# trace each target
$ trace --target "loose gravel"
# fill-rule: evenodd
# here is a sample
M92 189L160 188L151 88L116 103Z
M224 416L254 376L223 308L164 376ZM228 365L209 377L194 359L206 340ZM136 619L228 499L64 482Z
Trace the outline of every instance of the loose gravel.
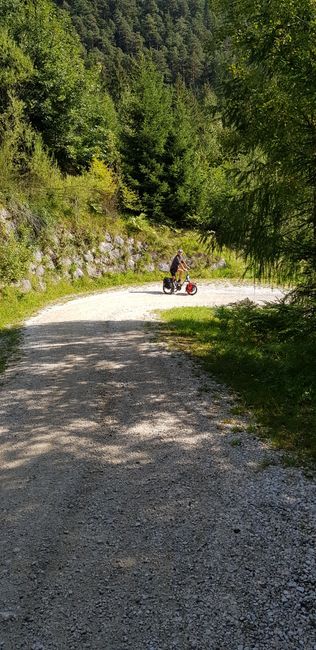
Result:
M168 350L144 324L153 320L152 310L168 306L225 304L248 297L261 302L281 295L266 288L204 283L196 296L163 296L158 285L106 292L48 308L26 323L22 355L5 373L0 392L1 531L0 648L7 650L127 650L316 650L315 582L315 483L298 470L280 465L280 454L247 433L247 419L232 414L234 396L225 388L206 376L180 353Z

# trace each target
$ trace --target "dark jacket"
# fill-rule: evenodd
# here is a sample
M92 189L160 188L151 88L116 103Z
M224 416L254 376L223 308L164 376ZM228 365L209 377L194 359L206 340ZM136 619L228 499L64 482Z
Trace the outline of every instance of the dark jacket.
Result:
M182 258L180 254L177 254L174 258L171 264L170 268L170 272L173 276L174 275L177 273L179 266L182 261Z

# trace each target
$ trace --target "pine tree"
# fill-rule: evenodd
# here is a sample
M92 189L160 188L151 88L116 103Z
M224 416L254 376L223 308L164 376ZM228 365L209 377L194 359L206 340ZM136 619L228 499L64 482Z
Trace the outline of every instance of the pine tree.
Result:
M235 2L233 7L227 0L220 2L213 0L213 8L217 11L218 31L218 58L221 75L222 104L225 123L233 128L235 180L236 184L230 202L230 213L216 224L220 241L238 246L261 274L277 270L282 277L293 277L305 270L308 277L316 271L316 189L315 156L316 129L314 115L316 96L316 67L315 63L316 23L315 3L311 0L275 0L258 3L253 0Z
M93 156L97 153L104 159L113 157L113 138L110 131L116 128L115 110L109 96L102 90L100 82L100 70L98 65L86 68L83 48L67 14L59 11L50 0L27 0L16 16L14 0L1 7L0 20L1 35L0 40L0 53L7 67L6 76L7 90L3 85L2 99L4 108L14 89L20 107L19 111L20 119L22 109L25 122L31 126L35 132L40 133L43 141L62 169L69 171L77 171L88 166Z
M171 110L171 91L164 83L162 76L150 61L143 59L139 65L138 72L131 89L126 91L122 105L122 125L121 146L123 169L127 179L132 188L138 192L145 210L150 218L158 221L164 218L163 207L165 197L168 192L168 185L164 168L166 147L170 131L172 117Z

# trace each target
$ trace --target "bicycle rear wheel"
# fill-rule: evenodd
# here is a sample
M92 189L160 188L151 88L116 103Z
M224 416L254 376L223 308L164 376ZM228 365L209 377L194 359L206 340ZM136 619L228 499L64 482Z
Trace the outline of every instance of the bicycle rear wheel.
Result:
M173 293L174 291L174 287L173 282L168 283L163 282L163 291L165 294L169 294L169 295Z

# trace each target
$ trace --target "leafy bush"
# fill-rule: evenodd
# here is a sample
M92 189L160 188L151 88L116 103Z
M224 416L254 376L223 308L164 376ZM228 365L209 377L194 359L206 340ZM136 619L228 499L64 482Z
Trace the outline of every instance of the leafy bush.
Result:
M14 234L10 233L7 238L0 242L0 283L10 283L21 279L27 270L27 266L30 260L30 253L27 246L27 242L23 239L19 241L15 238Z

